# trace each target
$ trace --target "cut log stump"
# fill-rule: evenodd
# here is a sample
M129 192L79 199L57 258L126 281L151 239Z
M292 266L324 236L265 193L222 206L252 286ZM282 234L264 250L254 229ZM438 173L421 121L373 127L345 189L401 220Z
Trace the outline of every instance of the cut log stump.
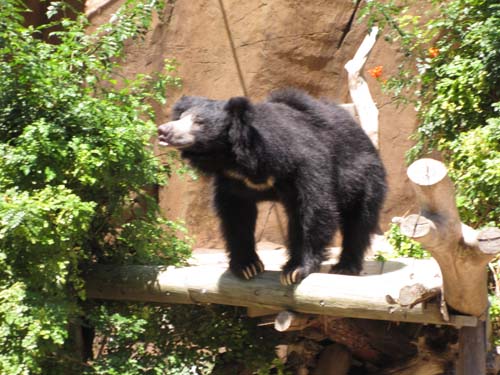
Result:
M418 241L429 251L439 264L443 279L443 299L452 310L478 317L482 321L475 327L461 328L459 338L459 359L457 365L457 375L485 375L486 345L485 322L487 318L488 301L487 290L487 264L500 253L500 228L488 228L476 230L462 223L456 206L454 186L447 174L447 170L442 162L432 159L419 159L410 166L407 173L413 185L420 208L420 212L398 220L402 233Z

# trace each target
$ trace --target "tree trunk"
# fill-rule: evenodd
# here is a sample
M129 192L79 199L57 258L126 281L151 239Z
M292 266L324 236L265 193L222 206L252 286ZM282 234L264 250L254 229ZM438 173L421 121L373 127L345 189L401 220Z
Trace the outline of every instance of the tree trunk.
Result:
M459 359L457 365L457 375L481 375L486 373L486 344L485 321L487 317L488 302L487 289L487 265L500 251L500 228L490 228L475 230L461 223L455 201L454 187L447 174L446 168L441 162L431 159L422 159L413 163L408 169L408 175L413 184L421 210L419 215L411 215L399 221L402 233L418 241L429 251L439 264L443 279L443 295L445 301L453 310L478 317L480 321L476 327L464 327L460 329L459 340Z
M459 357L457 365L457 375L482 375L486 374L486 354L487 350L486 345L487 340L486 335L486 325L484 321L479 323L477 327L464 327L460 329L459 336Z
M488 306L487 291L487 265L500 251L500 228L489 228L477 231L461 223L455 201L454 187L447 174L446 168L441 162L431 159L421 159L412 164L408 169L408 175L413 185L421 209L420 214L412 215L400 220L401 232L406 235L420 242L429 251L439 264L442 273L444 298L447 304L456 311L478 317L485 317Z

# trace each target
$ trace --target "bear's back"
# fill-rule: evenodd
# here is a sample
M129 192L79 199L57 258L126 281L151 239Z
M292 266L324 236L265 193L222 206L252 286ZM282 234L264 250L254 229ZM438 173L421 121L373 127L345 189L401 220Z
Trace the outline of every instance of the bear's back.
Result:
M298 126L306 127L317 136L318 140L322 143L326 143L333 146L340 142L339 147L350 147L361 150L374 151L374 147L368 137L350 113L337 104L324 100L319 100L314 98L302 91L295 89L288 88L275 91L270 94L266 102L281 107L276 109L276 112L283 112L283 106L287 106L290 110L298 112L303 115L297 115L294 117L300 119Z

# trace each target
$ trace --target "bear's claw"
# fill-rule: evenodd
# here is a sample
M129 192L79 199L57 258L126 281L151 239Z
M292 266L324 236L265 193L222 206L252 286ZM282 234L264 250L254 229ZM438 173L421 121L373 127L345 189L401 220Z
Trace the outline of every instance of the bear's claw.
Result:
M231 267L231 269L236 276L243 278L246 280L249 280L253 278L264 271L265 270L264 265L261 260L256 260L256 261L245 266Z
M280 279L281 284L285 286L288 286L299 283L303 278L303 274L301 270L301 266L292 270L287 271L283 271L281 274Z

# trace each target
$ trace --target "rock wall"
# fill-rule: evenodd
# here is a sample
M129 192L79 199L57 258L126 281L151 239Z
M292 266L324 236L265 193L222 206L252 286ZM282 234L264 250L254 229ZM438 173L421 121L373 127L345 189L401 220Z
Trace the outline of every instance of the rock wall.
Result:
M265 97L270 90L290 86L304 89L313 95L341 102L350 102L344 65L354 54L366 33L366 25L357 21L360 1L354 3L350 0L254 0L250 1L224 0L224 5L245 84L251 99L256 101ZM183 87L170 95L170 105L182 94L204 96L220 99L243 94L218 0L168 0L162 22L156 21L146 40L129 46L125 70L129 74L160 69L165 58L175 58L179 63L179 74L183 80ZM411 108L398 108L391 102L391 98L383 94L377 81L368 76L367 80L380 111L380 153L387 169L390 189L381 220L381 227L385 230L393 216L402 215L414 205L413 193L407 181L404 154L412 146L408 138L416 126L415 111ZM211 190L209 178L201 176L196 182L187 177L174 176L160 192L160 201L163 212L170 218L184 220L196 241L196 247L221 247L222 243L210 201ZM284 243L283 233L286 223L284 213L273 204L261 204L256 239ZM379 38L366 65L367 69L382 64L385 77L395 71L402 57L395 46L387 44L383 38ZM121 1L92 0L87 2L87 12L95 24L108 20ZM159 109L158 123L167 121L169 113L169 106Z

